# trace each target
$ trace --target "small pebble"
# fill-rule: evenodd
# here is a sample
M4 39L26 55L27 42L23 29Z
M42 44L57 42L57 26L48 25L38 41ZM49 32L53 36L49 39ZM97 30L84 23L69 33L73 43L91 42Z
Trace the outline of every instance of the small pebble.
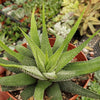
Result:
M90 56L93 57L94 57L94 52L89 52Z
M89 51L85 48L83 48L83 52L86 54L88 54Z
M8 69L6 72L6 76L10 76L11 74L11 73Z

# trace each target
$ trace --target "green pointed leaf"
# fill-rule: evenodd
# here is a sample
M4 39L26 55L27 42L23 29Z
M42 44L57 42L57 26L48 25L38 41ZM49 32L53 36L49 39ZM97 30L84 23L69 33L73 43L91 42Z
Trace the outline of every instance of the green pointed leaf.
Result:
M19 73L21 74L12 75L12 76L1 77L0 80L0 84L4 86L23 86L30 85L35 83L35 79L28 75L23 73Z
M67 43L64 49L64 51L66 51L68 47L68 45L74 35L78 28L84 14L85 10L86 9L84 9L80 16L73 27L72 28L68 35L67 36L66 40L64 41L68 41L65 43Z
M9 48L1 41L0 42L0 47L2 47L5 51L19 60L21 58L23 57L21 56L17 53L13 51Z
M57 75L57 79L52 80L55 81L65 81L74 77L86 74L94 72L100 70L100 57L96 57L98 58L94 58L93 60L85 61L80 62L70 63L69 64L65 66L66 67L55 75Z
M22 46L18 45L14 48L19 52L17 53L19 53L23 55L28 57L33 58L33 56L32 51Z
M56 79L57 77L55 71L53 72L47 73L43 73L44 76L48 79Z
M22 73L21 69L17 68L9 67L3 67L6 69L10 71L11 72L13 72L17 74L20 73Z
M40 68L40 63L37 57L38 54L38 56L41 60L41 62L45 64L45 56L43 52L41 50L34 42L35 41L32 41L30 37L21 29L20 29L25 37L31 48L33 54L36 61L37 66L41 72L42 71L45 72L44 68L45 70L45 67L41 65L41 66Z
M49 59L47 50L46 49L45 60L45 67L48 63Z
M43 8L43 30L41 44L41 48L44 53L46 53L47 50L49 58L53 53L52 52L52 51L48 38L48 36L46 28L45 20L45 16L44 5Z
M54 70L58 61L61 56L62 52L65 50L67 50L68 45L70 41L75 33L79 25L81 20L84 13L84 10L81 15L73 27L71 31L67 36L63 43L60 47L54 54L54 55L51 56L48 64L46 67L47 72L49 69L49 72Z
M9 67L13 68L17 68L24 72L25 73L35 78L42 80L47 80L41 73L37 68L38 67L32 66L27 66L21 65L9 64L5 64L0 62L0 66L7 67L11 68Z
M5 68L8 70L9 70L16 73L21 73L22 71L20 69L11 67L6 67L2 66ZM17 65L20 64L12 61L5 60L0 58L0 63L7 64L15 64Z
M67 82L60 82L60 87L62 91L67 92L73 93L76 94L83 96L84 96L96 99L100 99L100 95L91 91L87 89L85 89L78 85L73 82L69 81L65 81Z
M35 60L29 57L25 56L24 55L21 61L21 64L28 66L35 66L36 64Z
M13 56L6 52L5 53L5 54L8 59L8 60L13 61L17 63L19 63L19 61Z
M97 36L97 34L100 30L95 33L88 39L82 44L76 48L69 51L64 52L61 56L56 66L56 70L55 68L56 72L59 72L65 65L69 63L69 61L70 61L83 49L96 34ZM53 70L52 68L50 71Z
M23 86L0 86L2 87L2 91L12 91L13 89L13 91L17 90L22 89L25 87Z
M0 58L0 63L7 64L14 64L18 65L20 63L15 63L17 62L7 60Z
M43 63L41 58L39 56L37 52L37 61L38 69L42 70L41 71L41 72L45 72L45 67L44 63Z
M23 100L27 100L31 97L33 96L35 88L33 84L32 86L29 86L25 88L21 94L21 96Z
M31 24L30 35L33 41L39 46L40 46L40 42L38 33L37 29L36 20L35 22L35 17L34 12L35 14L35 9L34 7L32 14L31 20Z
M49 100L63 100L62 97L60 88L58 83L54 83L51 87L48 88L46 92L47 92L47 96L51 99Z
M52 84L48 81L41 81L39 80L36 86L34 94L34 99L37 100L43 100L44 94L45 89Z
M40 80L47 80L37 68L38 67L32 66L22 66L21 69L22 71L29 75L31 75L31 76Z
M8 53L12 56L16 58L19 62L25 65L35 65L35 64L34 60L28 57L27 57L15 52L9 48L1 41L0 42L0 46Z

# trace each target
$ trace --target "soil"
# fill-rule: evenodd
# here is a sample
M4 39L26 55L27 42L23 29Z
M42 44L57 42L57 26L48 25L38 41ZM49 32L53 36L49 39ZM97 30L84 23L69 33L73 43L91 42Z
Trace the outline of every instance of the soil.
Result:
M22 100L21 95L20 97L20 93L23 91L21 90L16 90L18 91L9 92L10 94L18 100Z

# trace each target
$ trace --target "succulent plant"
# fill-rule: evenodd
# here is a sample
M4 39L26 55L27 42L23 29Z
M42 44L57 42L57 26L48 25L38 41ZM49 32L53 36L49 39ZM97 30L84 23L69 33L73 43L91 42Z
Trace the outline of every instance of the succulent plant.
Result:
M15 10L12 10L9 12L7 14L18 20L22 19L25 15L25 10L23 8L19 8L17 9L13 8L13 5L12 8L13 9ZM15 5L14 4L14 6L15 6Z
M0 61L0 66L2 66L16 73L15 75L0 78L0 84L2 85L2 89L5 90L13 90L17 87L23 87L24 89L21 95L23 99L24 100L26 100L33 95L35 100L43 100L44 95L44 91L46 93L48 97L52 97L51 100L63 100L61 94L61 90L65 92L66 91L73 93L78 94L85 96L91 97L96 99L100 99L100 95L97 94L86 89L84 89L80 86L79 86L70 80L74 77L85 74L93 72L97 70L100 70L100 57L98 57L92 60L88 61L69 63L86 45L100 30L95 33L91 37L78 47L72 50L68 51L66 51L69 43L71 39L76 31L82 18L84 12L82 12L82 13L78 20L68 35L66 39L64 39L56 34L56 40L54 45L52 49L49 43L46 27L45 20L44 6L43 8L43 27L42 38L40 42L39 38L36 23L34 15L34 9L33 11L31 19L31 28L29 36L20 28L28 43L28 47L27 48L20 46L16 46L17 53L8 48L2 41L0 41L0 45L7 53L8 61L1 58ZM58 41L62 39L63 39L63 42ZM57 45L60 43L58 42L61 42L61 45Z
M60 14L59 14L55 17L54 17L52 22L49 22L47 26L50 28L51 27L52 29L53 27L55 32L55 33L61 35L64 39L70 31L73 26L74 22L75 24L75 18L74 13L78 8L78 4L79 6L78 0L63 0L62 4L62 8L60 12ZM59 29L60 30L56 29L56 25L58 27L59 25ZM54 27L53 26L54 24Z
M10 25L11 23L11 19L8 17L5 21L6 26L7 25Z
M60 12L61 6L61 4L62 0L13 0L14 3L18 3L15 5L12 6L13 10L9 12L10 16L11 16L18 20L24 16L27 16L30 20L31 13L34 7L36 7L36 9L35 13L36 19L38 26L38 28L41 28L42 26L42 15L41 17L42 11L42 5L41 5L44 1L46 11L46 15L45 13L46 17L45 15L46 21L47 23ZM17 4L20 5L20 3L22 7L17 11L16 9L15 9ZM23 3L26 1L28 3ZM8 8L7 12L9 10Z
M4 36L7 37L7 41L10 41L6 43L10 43L9 44L17 42L17 40L23 37L23 35L18 32L22 32L18 29L18 25L19 26L21 25L18 23L16 23L12 21L11 20L10 18L6 18L6 21L4 18L6 17L4 17L2 15L1 19L2 17L1 21L4 21L4 23L1 28L0 31L1 36L2 35L6 35ZM27 32L27 28L24 28L25 32ZM5 38L5 40L6 40L6 39Z
M80 31L80 35L83 35L88 34L88 28L90 31L90 33L94 34L96 30L97 30L95 26L100 26L100 19L99 21L100 15L100 11L99 13L100 9L100 5L99 7L100 3L100 1L96 0L98 1L94 3L91 1L95 1L93 0L90 1L90 0L85 4L86 3L80 3L79 8L79 10L74 14L78 17L79 17L83 9L86 8L86 10L83 16L79 29Z
M4 6L2 5L0 5L0 10L2 10Z
M9 7L5 7L1 10L5 13L11 12L10 11L14 8L12 6L7 6Z
M66 36L70 33L71 29L74 24L75 20L74 21L73 13L66 13L62 18L60 21L55 24L54 25L54 29L48 28L48 29L52 34L52 32L61 36L64 38L66 38ZM56 18L57 18L57 17L56 16Z
M25 4L23 4L24 11L26 16L31 16L31 11L33 7L32 7L27 3Z
M98 2L99 2L99 0L82 0L78 2L88 4L88 2L92 2L90 3L94 4Z
M60 12L60 14L58 14L54 19L53 17L53 21L57 22L63 20L61 19L67 15L70 16L72 14L73 16L73 14L78 8L78 4L79 6L78 0L63 0L62 4L62 8ZM72 16L70 17L72 18Z
M27 1L28 0L16 0L14 1L17 5L21 5Z
M11 45L10 41L8 41L8 37L6 37L6 36L3 32L3 35L1 31L0 32L0 40L2 40L7 46ZM0 46L0 52L4 51L3 50Z
M23 12L25 12L23 8L19 8L14 12L16 16L20 19L22 19L25 15L25 13Z
M4 14L3 16L2 14L0 17L0 22L4 22L5 18Z
M67 13L71 12L75 12L76 9L77 11L79 3L78 0L63 0L62 5L63 7L60 13L64 14Z
M3 4L6 6L8 6L12 4L10 1L7 1Z
M19 7L16 5L12 5L12 9L16 9L15 10Z

